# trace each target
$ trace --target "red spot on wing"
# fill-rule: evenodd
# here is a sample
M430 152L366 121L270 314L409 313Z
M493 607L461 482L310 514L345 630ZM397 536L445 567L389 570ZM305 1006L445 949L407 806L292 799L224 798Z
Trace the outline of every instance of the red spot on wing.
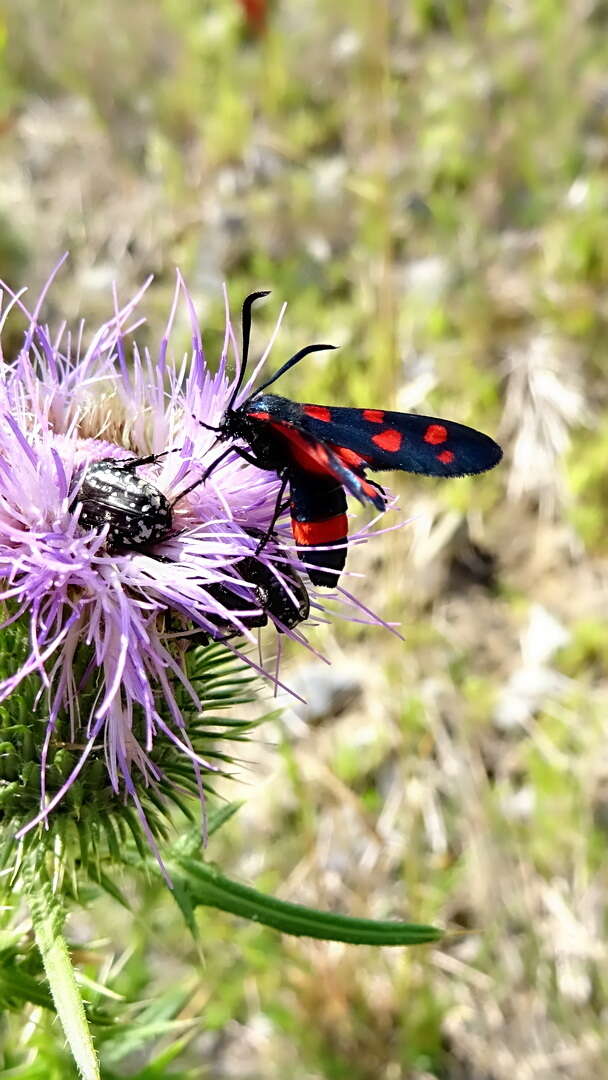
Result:
M331 444L332 449L343 463L350 467L358 468L369 463L369 458L350 449L351 448L340 446L335 444Z
M403 441L403 437L401 433L394 429L388 428L372 437L372 442L377 446L385 451L394 452L399 450Z
M256 412L252 412L248 413L249 417L263 421L269 421L270 417L268 412L260 411Z
M321 545L346 539L348 530L346 514L342 513L324 520L318 521L303 522L292 519L292 531L296 545L303 546Z
M369 422L374 423L382 423L384 420L385 412L382 410L365 409L362 413L363 419Z
M437 455L437 459L444 464L451 464L454 460L455 456L453 452L448 450L445 450L438 454Z
M312 417L326 422L331 420L331 412L329 408L323 406L311 405L304 405L303 410L305 414Z
M441 424L430 424L427 428L423 437L425 442L434 445L439 445L445 442L449 436L446 427Z

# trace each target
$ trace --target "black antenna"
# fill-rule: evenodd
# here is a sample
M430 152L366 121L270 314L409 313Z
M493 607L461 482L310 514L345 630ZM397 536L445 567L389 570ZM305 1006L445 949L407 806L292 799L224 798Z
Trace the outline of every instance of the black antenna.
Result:
M247 365L251 330L252 314L252 306L257 300L269 295L269 290L251 293L244 299L242 310L242 347L241 364L237 379L236 384L227 407L227 412L231 411L244 379Z
M304 347L300 350L284 363L278 371L274 373L271 377L253 392L256 396L270 385L287 371L298 363L307 355L314 352L336 349L338 347L328 344L315 344Z

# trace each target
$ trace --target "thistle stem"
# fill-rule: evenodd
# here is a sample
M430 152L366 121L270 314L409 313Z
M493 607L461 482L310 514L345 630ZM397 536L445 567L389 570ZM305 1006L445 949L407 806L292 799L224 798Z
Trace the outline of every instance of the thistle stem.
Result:
M30 911L36 943L40 952L52 997L70 1049L83 1080L100 1080L99 1066L83 1004L63 932L65 914L59 898L53 893L49 880L39 874L36 878L32 875L26 883Z

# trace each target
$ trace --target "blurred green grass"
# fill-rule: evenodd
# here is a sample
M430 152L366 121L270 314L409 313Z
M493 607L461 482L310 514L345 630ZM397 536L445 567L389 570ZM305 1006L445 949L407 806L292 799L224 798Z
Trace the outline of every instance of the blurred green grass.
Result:
M221 281L227 279L234 308L250 289L274 290L255 327L259 343L285 298L289 303L275 362L310 340L335 340L340 352L313 358L287 377L282 391L297 398L438 412L502 435L508 455L494 475L450 485L391 477L410 525L348 555L358 595L387 618L401 621L405 645L380 631L340 623L315 630L311 639L338 667L357 671L362 691L345 713L304 729L278 726L252 752L247 805L213 844L210 854L227 872L288 898L358 914L442 921L454 931L441 949L402 952L293 941L209 911L202 922L203 961L184 933L171 899L154 885L137 895L135 920L102 903L74 920L74 937L103 943L81 960L93 977L115 956L112 985L129 999L152 999L173 982L192 993L180 1015L194 1020L174 1075L347 1080L470 1080L606 1076L606 832L608 825L606 562L606 282L608 271L608 6L601 0L565 5L549 0L417 0L409 4L283 0L272 6L266 35L248 36L236 0L98 1L4 0L0 13L0 273L13 284L39 286L64 248L72 257L51 298L50 316L106 318L114 278L126 297L151 270L156 276L146 302L151 342L162 328L178 264L193 291L205 327L222 326ZM38 1016L3 1019L6 1076L69 1075L57 1030ZM162 1042L112 1066L118 1076L145 1070ZM479 568L482 553L495 559L493 574ZM304 662L292 650L287 675Z

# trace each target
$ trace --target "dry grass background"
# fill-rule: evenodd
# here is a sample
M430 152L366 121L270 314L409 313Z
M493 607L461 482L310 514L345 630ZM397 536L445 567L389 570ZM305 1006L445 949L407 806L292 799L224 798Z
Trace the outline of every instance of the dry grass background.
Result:
M39 286L64 248L72 258L50 300L50 318L106 317L115 278L124 297L155 272L146 304L151 340L165 315L177 263L192 287L204 325L220 326L220 282L226 277L235 306L247 290L267 287L290 304L279 355L316 338L345 346L293 374L282 392L314 400L420 409L470 422L503 438L507 459L494 476L445 484L396 478L407 528L350 553L354 589L383 616L401 621L405 644L383 632L338 624L316 630L312 640L333 661L332 677L295 652L286 659L286 680L323 691L318 713L290 711L251 748L246 804L209 852L228 872L284 897L356 914L443 922L451 931L439 949L380 950L287 939L209 911L205 917L203 967L165 895L152 888L136 899L141 916L128 922L105 902L73 934L99 939L99 963L126 995L151 999L172 982L193 990L182 1018L195 1018L174 1075L193 1077L316 1080L545 1080L608 1076L606 915L608 814L606 564L608 397L605 374L608 256L608 6L601 0L491 2L278 0L264 36L249 36L234 0L6 1L0 7L0 272L13 283ZM109 1076L144 1068L153 1047L131 1057Z

